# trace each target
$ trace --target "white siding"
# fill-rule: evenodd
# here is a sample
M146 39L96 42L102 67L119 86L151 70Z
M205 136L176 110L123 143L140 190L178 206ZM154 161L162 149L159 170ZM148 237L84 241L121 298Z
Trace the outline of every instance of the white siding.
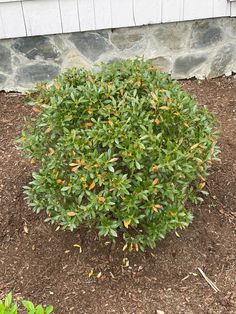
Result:
M6 38L47 34L61 33L111 28L160 23L207 18L226 16L236 16L236 2L232 2L225 0L0 0L0 38Z

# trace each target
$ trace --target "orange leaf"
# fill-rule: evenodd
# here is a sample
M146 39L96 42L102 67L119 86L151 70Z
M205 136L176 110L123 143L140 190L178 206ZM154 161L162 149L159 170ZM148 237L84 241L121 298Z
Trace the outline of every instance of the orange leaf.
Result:
M156 117L155 122L158 126L160 124L160 120L157 118Z
M79 166L78 165L76 166L71 169L73 171L71 172L76 172L77 171Z
M72 217L76 216L78 214L74 212L67 212L67 216Z
M152 185L156 185L158 182L158 178L155 178L152 183Z
M50 133L52 130L53 129L49 127L49 129L48 127L45 131L45 134Z
M32 110L37 113L40 113L41 111L41 109L36 107L33 107Z
M95 184L96 183L92 182L89 187L89 191L90 190L94 189L95 185Z
M85 124L84 122L84 127L89 127L93 126L93 123L91 122L86 122Z
M103 204L105 202L105 198L101 196L99 197L98 198L99 203Z
M94 83L94 81L93 77L89 75L88 78L88 80L92 83Z
M141 87L142 83L142 80L140 78L137 82L138 87Z

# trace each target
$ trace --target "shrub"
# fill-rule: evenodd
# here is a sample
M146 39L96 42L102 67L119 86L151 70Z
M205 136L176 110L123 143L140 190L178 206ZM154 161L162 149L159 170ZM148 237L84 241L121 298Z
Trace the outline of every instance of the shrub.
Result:
M37 213L45 209L48 216L46 220L72 230L83 224L89 227L96 226L100 236L116 237L120 231L126 243L136 248L155 247L156 241L165 237L167 232L178 227L184 228L192 221L192 213L184 206L188 199L194 201L201 200L197 193L204 187L208 169L217 153L215 126L216 122L214 115L205 108L197 105L196 101L181 88L179 84L147 62L137 59L135 60L119 61L111 65L102 65L99 72L93 73L84 69L72 69L57 78L52 86L41 84L37 89L37 93L30 96L29 103L37 114L25 128L20 139L21 146L33 163L37 161L38 171L33 176L33 180L26 191L29 204Z
M12 293L9 293L6 298L4 302L0 300L0 314L17 314L18 312L18 308L17 303L12 303ZM39 305L35 307L33 303L30 301L22 301L22 303L28 314L49 314L53 312L53 307L51 306L49 306L45 308L44 309L42 305Z

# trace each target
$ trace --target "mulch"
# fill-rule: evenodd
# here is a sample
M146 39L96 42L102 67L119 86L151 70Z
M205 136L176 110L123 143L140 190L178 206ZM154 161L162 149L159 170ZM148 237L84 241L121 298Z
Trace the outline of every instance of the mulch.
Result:
M44 214L36 215L26 204L23 193L23 186L28 184L31 179L32 165L22 157L15 144L15 140L20 133L25 117L31 114L30 109L24 106L24 96L14 93L0 93L0 244L0 299L12 289L15 299L30 299L36 303L53 304L56 314L103 314L114 313L135 314L174 313L201 314L236 313L236 247L235 243L236 199L236 77L226 77L206 81L189 80L180 82L185 89L196 96L200 104L206 105L217 114L221 124L221 133L219 143L221 150L221 162L214 163L207 181L208 196L201 205L195 206L191 205L194 215L194 222L185 230L171 233L164 240L159 242L155 250L148 250L144 252L122 252L123 243L119 242L114 246L104 241L100 242L94 231L89 232L81 228L75 232L56 230L56 226L44 223ZM221 291L215 292L202 277L198 271L199 266ZM82 246L82 253L80 249L75 244Z

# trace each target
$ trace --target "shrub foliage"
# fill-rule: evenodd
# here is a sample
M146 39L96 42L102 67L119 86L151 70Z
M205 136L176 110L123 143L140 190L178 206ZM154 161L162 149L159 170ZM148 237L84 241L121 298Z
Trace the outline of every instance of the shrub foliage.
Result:
M37 93L30 96L29 103L37 114L25 127L20 140L21 146L33 163L37 161L38 171L33 176L33 180L26 191L28 202L37 213L46 209L47 220L73 230L83 223L89 227L96 226L100 236L117 237L118 233L122 234L125 242L136 248L155 247L156 241L165 237L166 233L173 229L186 227L192 221L192 213L184 206L188 199L194 201L201 200L198 192L204 188L208 168L217 155L215 117L204 107L197 105L196 101L166 74L160 72L151 64L140 59L115 62L111 65L102 65L100 71L95 73L82 69L72 69L59 76L51 86L42 83L37 89Z
M12 300L12 293L10 292L4 301L0 300L0 314L18 314L18 307L17 303L13 303ZM30 301L23 300L22 303L23 307L26 309L28 314L49 314L53 312L53 308L52 306L48 306L45 308L40 304L41 305L34 306L34 304Z

